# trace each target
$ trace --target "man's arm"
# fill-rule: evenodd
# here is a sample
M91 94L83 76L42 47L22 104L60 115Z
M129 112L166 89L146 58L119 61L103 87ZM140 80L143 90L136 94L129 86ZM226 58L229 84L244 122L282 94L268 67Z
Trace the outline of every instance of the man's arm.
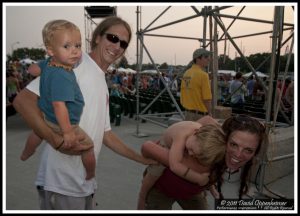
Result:
M146 165L151 164L157 164L157 162L151 159L143 157L143 156L137 153L126 145L110 130L104 133L103 143L109 148L118 154L123 156L127 158Z
M25 121L34 131L38 136L46 140L51 144L53 148L55 148L62 142L62 138L58 136L55 135L52 131L45 123L43 119L42 114L40 110L37 105L38 97L37 95L25 88L21 91L13 101L13 105L17 112L21 114L21 115Z
M47 125L44 120L41 112L37 104L38 96L29 90L25 88L17 95L13 102L13 105L17 112L19 112L25 121L34 131L37 135L43 139L47 140L48 143L55 149L61 145L62 141L62 137L54 133ZM89 149L90 146L81 145L77 145L72 148L67 150L63 148L64 147L58 149L63 153L71 154L81 154L83 150ZM83 139L80 136L79 139Z
M211 100L204 100L203 102L205 106L207 109L208 114L211 115L212 115L211 104Z

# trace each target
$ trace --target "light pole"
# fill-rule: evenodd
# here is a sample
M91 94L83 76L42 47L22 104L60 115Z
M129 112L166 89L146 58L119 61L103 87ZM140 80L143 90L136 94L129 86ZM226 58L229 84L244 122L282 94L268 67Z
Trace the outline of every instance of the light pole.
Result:
M21 43L18 41L11 44L11 55L13 55L14 47L14 45Z

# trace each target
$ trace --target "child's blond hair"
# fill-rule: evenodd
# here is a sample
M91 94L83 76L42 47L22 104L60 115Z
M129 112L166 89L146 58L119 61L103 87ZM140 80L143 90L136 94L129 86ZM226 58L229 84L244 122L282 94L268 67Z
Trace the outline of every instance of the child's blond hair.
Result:
M200 147L200 154L196 156L200 163L204 165L209 166L219 162L223 160L225 156L226 146L226 138L225 134L222 129L221 126L214 124L210 124L212 125L205 125L200 128L196 131L196 135L199 141Z
M53 40L54 33L59 30L77 30L80 32L79 28L76 25L69 21L65 20L52 20L45 25L42 31L42 35L44 44L47 48L50 45Z

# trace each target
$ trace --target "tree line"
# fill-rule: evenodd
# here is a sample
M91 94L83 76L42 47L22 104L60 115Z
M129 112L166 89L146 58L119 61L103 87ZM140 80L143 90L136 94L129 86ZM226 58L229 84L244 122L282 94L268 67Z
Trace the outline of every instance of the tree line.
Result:
M233 70L237 72L239 71L243 73L249 72L250 70L246 63L244 59L240 57L233 59L226 55L220 55L218 58L218 66L219 70ZM25 58L29 58L33 60L40 60L45 58L46 53L44 49L40 48L19 48L13 51L12 55L7 55L7 62L24 59ZM271 53L257 53L246 57L247 59L255 69L262 72L262 73L269 74L270 70ZM125 56L116 64L116 67L130 68L136 70L138 65L134 64L129 64ZM278 65L280 71L284 71L286 66L287 58L288 60L288 55L280 55L280 65ZM167 69L171 66L174 67L174 65L169 65L165 62L164 63L155 65L160 69ZM142 70L155 69L151 63L147 63L142 65ZM288 71L294 71L294 54L292 54L291 60L289 66ZM183 67L186 65L175 65L177 67Z

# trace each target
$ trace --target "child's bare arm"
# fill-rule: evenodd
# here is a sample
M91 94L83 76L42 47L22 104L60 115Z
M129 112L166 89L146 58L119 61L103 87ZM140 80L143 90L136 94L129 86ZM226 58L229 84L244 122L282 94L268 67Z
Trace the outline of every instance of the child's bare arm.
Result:
M160 176L153 175L148 172L146 172L148 173L144 176L139 194L138 203L137 209L140 210L144 210L145 208L145 203L147 195L149 191L153 186Z
M54 109L56 117L60 127L62 129L64 140L64 144L62 144L66 147L71 147L76 141L76 136L74 131L70 122L69 116L67 108L64 101L54 101L53 104Z
M29 73L33 76L35 77L40 75L41 74L41 70L39 66L37 65L39 64L31 64L28 69L28 73Z
M153 142L147 142L143 144L142 148L142 152L145 157L149 157L154 159L157 160L165 165L170 167L170 162L168 159L170 154L170 150L158 145ZM179 174L176 173L177 175L182 177L189 167L191 168L186 175L188 175L189 178L191 174L191 172L193 176L193 172L204 173L209 171L210 170L206 167L200 166L196 158L192 157L189 157L185 154L181 162L182 163L184 168L182 170ZM190 182L199 183L196 181L192 181ZM185 178L186 180L190 181L189 179ZM173 170L172 171L175 173Z
M173 139L176 140L173 142L171 147L170 150L169 158L170 168L174 173L183 178L191 182L199 184L201 186L203 186L207 184L209 179L209 177L208 179L209 173L200 173L193 170L188 167L182 163L185 149L185 144L186 140L184 139L178 139L178 137Z

